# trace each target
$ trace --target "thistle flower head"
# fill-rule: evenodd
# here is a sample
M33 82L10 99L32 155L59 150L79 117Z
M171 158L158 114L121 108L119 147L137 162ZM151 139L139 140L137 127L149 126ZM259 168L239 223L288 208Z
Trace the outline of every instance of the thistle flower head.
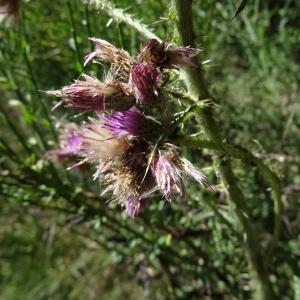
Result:
M63 98L55 107L63 104L67 107L83 110L102 111L97 120L91 120L83 125L78 130L76 126L65 131L66 135L62 138L61 149L55 152L57 156L77 155L83 159L70 168L78 166L86 162L97 163L97 170L94 175L94 179L103 174L106 187L105 192L111 192L113 199L123 206L130 217L137 215L144 207L150 195L159 189L168 201L175 192L183 196L185 195L184 177L192 177L202 185L207 185L205 175L189 161L184 158L180 157L178 147L165 143L157 152L158 143L171 135L166 133L166 128L152 117L146 115L134 105L155 103L159 97L157 89L162 69L180 66L195 67L190 58L197 54L199 50L188 47L175 47L171 44L166 42L161 43L153 39L148 41L143 47L135 63L126 51L118 49L106 41L99 39L91 38L95 45L95 50L86 57L85 64L94 58L111 63L111 71L112 77L103 82L94 77L85 75L80 79L58 91L52 91L47 93ZM114 110L111 114L103 113L107 110ZM151 106L148 111L152 110ZM139 103L135 103L136 99Z
M185 189L183 180L180 167L178 169L178 157L177 153L175 149L171 148L167 150L160 150L157 158L153 161L152 166L152 171L155 178L158 186L161 191L166 199L170 199L171 194L175 191L179 193L183 196Z
M156 101L158 97L157 87L157 83L159 78L161 74L156 67L152 64L142 63L136 63L132 66L131 73L131 80L135 86L136 92L136 97L138 101L148 104L150 104Z
M133 173L129 168L123 165L115 167L104 175L104 182L107 186L104 192L111 191L113 198L123 205L126 200L131 197L138 198L138 195L135 182L136 182L135 177Z
M82 110L91 110L95 111L112 110L121 110L128 109L134 102L134 97L129 94L128 86L113 79L106 82L103 82L94 77L83 75L81 79L76 81L72 84L57 91L49 91L48 94L63 98L62 100L55 105L53 109L54 109L63 104L67 107Z
M78 152L82 141L82 138L80 134L78 134L78 127L74 123L70 123L70 124L65 125L63 129L61 130L60 139L60 148L56 150L49 151L48 153L48 157L51 158L62 158L75 156Z
M80 147L78 154L83 157L87 160L91 162L99 162L101 163L106 162L110 159L114 159L118 157L123 155L129 147L129 141L125 138L116 138L113 133L109 130L103 127L103 122L100 120L94 120L84 125L83 125L79 132L82 139Z
M146 116L134 106L129 109L129 110L121 112L116 112L110 115L104 115L103 118L105 122L104 127L108 129L116 135L114 136L121 137L129 135L137 137L148 138L148 139L158 135L159 129L160 124L152 118Z
M174 47L172 44L165 41L164 42L160 42L154 39L150 39L145 43L141 49L140 55L141 59L147 62L155 65L162 68L177 68L177 66L196 67L196 65L192 62L191 58L198 54L199 50L194 48L188 47Z
M154 184L150 177L147 177L142 183L142 173L139 174L125 165L121 165L115 167L104 175L104 182L107 187L104 192L112 192L112 198L120 204L125 208L125 212L131 217L133 217L139 213L144 207L146 199L153 190Z
M184 158L180 157L177 149L174 145L170 144L165 144L163 148L159 151L157 156L152 163L152 172L156 180L157 185L162 192L165 198L169 200L172 194L176 192L183 196L185 195L184 177L187 176L194 178L196 181L202 185L206 185L206 176L196 167L190 162Z
M150 39L142 45L140 51L140 58L146 62L151 63L160 67L165 65L168 59L166 52L166 43L164 42L159 42L158 40L154 39Z
M107 187L105 192L112 192L112 198L124 207L127 214L132 217L136 215L144 208L146 201L150 194L154 192L157 188L153 177L150 172L147 172L149 145L146 141L135 139L131 141L130 146L126 152L104 176L104 182Z
M108 42L104 40L95 38L89 38L95 45L94 51L89 54L85 57L85 65L94 58L111 63L114 67L115 72L125 79L128 79L129 77L132 61L130 56L128 52L122 49L117 48Z

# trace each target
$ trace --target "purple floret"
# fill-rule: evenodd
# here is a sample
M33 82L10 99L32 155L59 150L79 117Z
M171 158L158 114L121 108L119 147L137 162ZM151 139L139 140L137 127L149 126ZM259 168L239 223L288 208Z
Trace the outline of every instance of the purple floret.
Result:
M139 63L135 63L131 70L131 77L132 81L136 88L136 96L139 101L148 104L155 102L158 96L157 87L157 82L161 74L155 66L151 64Z

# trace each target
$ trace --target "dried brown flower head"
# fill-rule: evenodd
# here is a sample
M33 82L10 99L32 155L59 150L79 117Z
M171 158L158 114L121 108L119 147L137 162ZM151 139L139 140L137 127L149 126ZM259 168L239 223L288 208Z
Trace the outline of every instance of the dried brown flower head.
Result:
M150 39L141 47L140 58L147 63L151 63L161 68L176 68L179 66L183 66L193 68L197 67L192 61L192 57L198 54L200 50L195 48L187 47L175 47L173 44L166 41L160 42L154 39Z
M94 51L89 54L85 57L85 65L90 61L94 59L94 58L111 63L112 65L112 71L115 76L126 81L129 79L130 71L132 64L132 60L128 52L122 49L117 48L108 42L104 40L95 38L89 38L95 45Z

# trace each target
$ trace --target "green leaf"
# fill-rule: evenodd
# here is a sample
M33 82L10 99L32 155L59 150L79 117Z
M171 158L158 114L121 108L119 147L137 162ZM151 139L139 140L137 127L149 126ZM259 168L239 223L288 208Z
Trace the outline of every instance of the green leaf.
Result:
M247 4L248 0L242 0L239 5L232 19L232 20L234 19L243 11Z

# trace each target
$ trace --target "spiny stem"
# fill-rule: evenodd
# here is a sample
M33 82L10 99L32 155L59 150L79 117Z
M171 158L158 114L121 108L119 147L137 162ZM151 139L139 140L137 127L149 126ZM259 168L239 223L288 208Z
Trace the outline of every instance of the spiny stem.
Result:
M267 269L262 258L262 250L251 223L248 209L242 192L237 184L237 180L234 174L229 160L225 160L217 151L215 159L223 182L227 190L230 199L235 205L235 211L237 216L242 224L247 237L247 245L250 261L260 283L261 299L268 300L272 299L272 292L268 276ZM192 8L192 0L175 0L176 9L178 18L177 23L178 30L181 42L185 46L195 47ZM204 80L201 64L195 60L198 68L194 69L188 68L183 69L186 84L191 97L199 101L202 99L211 99L207 86ZM204 131L210 140L223 148L222 141L224 140L219 126L215 120L213 114L211 107L197 107L196 112L200 123Z
M222 154L236 159L240 159L244 163L250 165L255 165L258 169L266 182L270 187L272 191L271 192L274 203L274 226L273 235L267 247L267 259L270 260L272 252L280 236L281 226L281 218L282 208L281 193L282 195L281 183L275 172L270 169L263 160L259 158L254 155L249 151L241 146L237 146L233 145L228 142L224 141L220 144L215 143L210 141L197 138L183 137L179 140L184 144L190 146L188 147L204 148L213 150Z
M207 148L222 152L232 157L240 159L245 163L252 164L256 165L263 177L272 189L271 195L273 199L274 205L274 229L272 238L267 248L268 259L271 259L274 248L280 237L281 225L282 203L281 199L282 191L281 183L277 175L265 164L263 160L255 156L249 151L243 147L237 146L223 140L222 143L216 143L206 140L192 139L184 137L185 142L182 140L183 144L187 143L191 147L196 146L202 148ZM174 97L177 97L183 100L188 104L192 106L194 110L198 110L201 115L204 113L200 110L202 105L202 109L206 106L202 99L199 104L200 105L195 105L195 99L188 95L170 87L164 87L163 90L164 92L168 93ZM204 119L203 125L210 125ZM217 133L217 129L214 129L215 133ZM208 107L208 111L212 109ZM207 127L208 131L211 128Z
M218 157L217 163L219 164L219 170L221 178L225 186L229 196L230 200L234 203L235 207L235 211L238 218L242 224L244 230L246 234L246 240L248 248L249 258L250 263L255 273L255 279L258 283L257 293L258 299L265 300L270 300L274 299L273 293L270 284L269 280L268 273L262 253L262 250L258 241L257 236L252 225L250 217L249 212L245 203L243 194L240 188L239 188L229 160L224 159L220 160Z
M125 23L129 26L133 28L144 36L149 39L156 39L161 41L151 30L140 21L136 19L131 15L127 13L123 10L119 8L117 8L112 5L107 1L103 0L83 0L83 2L88 3L96 8L96 9L105 11L108 15L117 20L121 21Z

